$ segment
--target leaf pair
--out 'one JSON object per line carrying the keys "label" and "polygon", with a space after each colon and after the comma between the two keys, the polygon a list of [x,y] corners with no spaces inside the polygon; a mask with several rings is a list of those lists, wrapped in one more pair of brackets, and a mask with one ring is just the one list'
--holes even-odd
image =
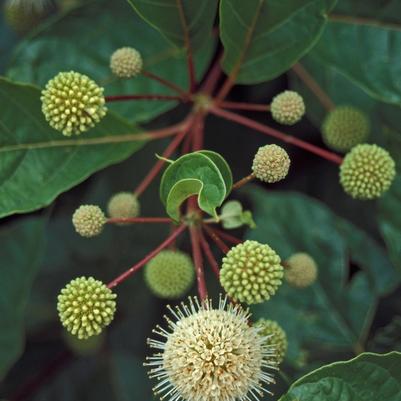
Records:
{"label": "leaf pair", "polygon": [[178,221],[180,218],[180,206],[185,200],[194,195],[198,195],[198,204],[200,209],[218,219],[216,208],[221,206],[232,188],[232,174],[230,168],[224,158],[217,153],[210,151],[204,150],[184,155],[171,164],[166,170],[163,175],[160,186],[160,196],[162,201],[166,208],[167,213],[173,220]]}

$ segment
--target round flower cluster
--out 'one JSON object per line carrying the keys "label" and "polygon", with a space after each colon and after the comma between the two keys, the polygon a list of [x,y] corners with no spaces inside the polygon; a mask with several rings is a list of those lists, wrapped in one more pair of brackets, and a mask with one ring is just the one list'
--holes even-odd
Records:
{"label": "round flower cluster", "polygon": [[194,267],[191,258],[183,252],[167,250],[163,250],[157,255],[146,265],[144,274],[146,283],[152,292],[157,296],[167,299],[174,299],[182,297],[191,287],[193,284],[195,275],[194,272]]}
{"label": "round flower cluster", "polygon": [[318,271],[316,263],[312,257],[309,254],[300,252],[301,253],[296,253],[291,256],[285,262],[285,278],[288,283],[294,287],[300,288],[304,288],[309,286],[315,282],[317,277]]}
{"label": "round flower cluster", "polygon": [[286,125],[293,125],[302,119],[302,118],[305,113],[305,105],[302,97],[298,93],[294,91],[287,90],[279,94],[274,97],[270,106],[270,109],[273,119],[279,123]]}
{"label": "round flower cluster", "polygon": [[71,71],[69,72],[61,72],[48,82],[41,95],[42,105],[42,111],[50,126],[68,136],[75,134],[79,134],[88,130],[101,120],[106,115],[105,99],[103,95],[103,88],[99,87],[95,82],[85,75]]}
{"label": "round flower cluster", "polygon": [[365,200],[378,198],[389,189],[396,173],[395,168],[395,162],[387,151],[377,145],[363,144],[355,147],[346,155],[340,167],[340,182],[345,192],[355,199],[361,199]]}
{"label": "round flower cluster", "polygon": [[260,330],[259,332],[262,336],[267,337],[267,343],[273,347],[274,347],[274,356],[272,359],[272,361],[278,364],[282,363],[285,357],[288,347],[287,336],[285,332],[282,328],[276,321],[264,319],[262,318],[257,321],[254,326]]}
{"label": "round flower cluster", "polygon": [[129,47],[124,47],[115,51],[112,55],[110,59],[110,67],[114,75],[115,75],[121,78],[129,78],[134,77],[140,74],[142,70],[143,66],[143,61],[140,53],[136,49]]}
{"label": "round flower cluster", "polygon": [[104,283],[91,277],[80,277],[71,281],[66,287],[62,289],[58,299],[57,308],[62,325],[72,334],[77,336],[80,339],[86,339],[92,336],[101,334],[103,328],[109,325],[113,319],[116,308],[115,295]]}
{"label": "round flower cluster", "polygon": [[255,176],[260,180],[269,183],[275,183],[285,178],[288,173],[290,165],[290,159],[286,151],[281,147],[272,143],[259,148],[253,160],[252,170]]}
{"label": "round flower cluster", "polygon": [[249,304],[256,304],[267,300],[274,295],[276,291],[282,282],[283,273],[283,269],[280,258],[273,249],[267,245],[254,241],[248,240],[243,243],[239,244],[232,248],[223,259],[222,267],[220,273],[220,281],[227,294],[235,300]]}
{"label": "round flower cluster", "polygon": [[365,142],[369,134],[370,126],[369,120],[365,114],[357,108],[349,106],[338,106],[328,114],[325,119],[322,126],[322,137],[327,146],[335,150],[343,152],[349,151],[350,149],[359,144]]}
{"label": "round flower cluster", "polygon": [[98,206],[94,205],[81,205],[74,213],[72,217],[72,222],[75,229],[78,234],[84,237],[93,237],[99,235],[103,230],[103,228],[106,222],[106,218],[102,210]]}
{"label": "round flower cluster", "polygon": [[128,218],[137,217],[140,213],[140,205],[137,197],[133,193],[127,192],[121,192],[112,196],[108,203],[107,209],[108,211],[108,215],[112,218]]}
{"label": "round flower cluster", "polygon": [[190,299],[190,306],[183,305],[175,310],[169,308],[176,321],[166,318],[169,328],[169,332],[159,326],[153,331],[166,341],[165,343],[158,340],[148,340],[150,347],[156,349],[156,353],[147,360],[150,367],[149,376],[158,379],[158,383],[154,388],[155,392],[161,394],[162,399],[171,400],[226,401],[251,400],[259,401],[263,396],[266,384],[274,383],[273,377],[265,370],[276,366],[271,361],[274,356],[272,349],[267,343],[267,338],[260,335],[258,329],[248,325],[249,314],[239,306],[226,305],[226,300],[220,300],[219,309],[213,309],[210,301],[206,301],[200,305],[198,301]]}

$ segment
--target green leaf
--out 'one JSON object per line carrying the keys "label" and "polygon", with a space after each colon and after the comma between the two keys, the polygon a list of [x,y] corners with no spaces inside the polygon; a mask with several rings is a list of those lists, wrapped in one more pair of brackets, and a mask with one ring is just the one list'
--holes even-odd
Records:
{"label": "green leaf", "polygon": [[[249,232],[248,237],[269,244],[284,260],[296,252],[307,252],[316,260],[318,267],[318,281],[307,289],[296,289],[285,283],[270,301],[253,308],[256,317],[264,317],[278,321],[287,332],[289,345],[288,361],[294,366],[303,365],[305,352],[309,360],[315,360],[321,357],[320,352],[329,348],[331,352],[360,351],[364,345],[379,294],[384,294],[394,288],[399,281],[399,277],[379,245],[356,227],[332,213],[324,204],[299,194],[270,192],[250,187],[245,193],[249,195],[257,228]],[[362,269],[349,280],[349,255],[352,260]],[[366,252],[366,256],[360,255],[361,250]]]}
{"label": "green leaf", "polygon": [[[370,2],[369,11],[373,16],[361,17],[360,8],[351,6],[340,10],[341,14],[333,14],[320,40],[312,52],[313,56],[317,58],[322,62],[333,67],[358,85],[372,97],[381,101],[401,105],[401,95],[399,81],[400,72],[401,34],[399,15],[401,11],[401,6],[399,2],[397,6],[393,4],[391,15],[385,15],[381,19],[383,3],[379,2]],[[393,20],[398,17],[398,21]]]}
{"label": "green leaf", "polygon": [[[165,205],[168,213],[174,220],[178,220],[180,215],[179,208],[183,201],[194,194],[198,193],[198,202],[200,209],[217,218],[216,208],[220,206],[228,194],[232,186],[227,187],[230,182],[231,173],[227,164],[220,156],[213,152],[205,152],[201,151],[183,155],[166,169],[162,177],[160,187],[160,196],[162,201]],[[213,160],[217,160],[218,166]]]}
{"label": "green leaf", "polygon": [[[12,63],[8,71],[8,76],[13,79],[32,83],[42,87],[60,71],[74,70],[89,76],[105,88],[105,95],[140,94],[158,94],[177,95],[174,91],[149,78],[141,76],[131,79],[122,79],[112,76],[109,65],[111,54],[120,47],[129,46],[136,48],[143,56],[145,69],[170,81],[183,88],[188,88],[188,78],[185,51],[177,48],[170,43],[156,30],[151,27],[132,11],[131,7],[123,0],[111,2],[106,0],[99,0],[72,11],[45,27],[36,34],[25,39],[16,50]],[[110,103],[110,108],[133,122],[145,122],[178,105],[177,101],[141,100]],[[208,43],[199,50],[194,59],[198,80],[202,76],[209,63],[213,53],[215,41],[209,38]]]}
{"label": "green leaf", "polygon": [[274,78],[286,71],[316,43],[326,22],[326,14],[329,4],[322,0],[222,0],[220,7],[220,34],[224,47],[223,69],[228,74],[238,75],[236,79],[237,83],[248,84],[262,82]]}
{"label": "green leaf", "polygon": [[136,139],[136,129],[110,112],[95,128],[79,137],[67,138],[49,126],[41,111],[40,91],[36,87],[11,82],[0,78],[0,108],[2,112],[0,123],[0,216],[31,211],[50,204],[60,193],[74,186],[98,170],[126,158],[142,147],[144,142]]}
{"label": "green leaf", "polygon": [[392,352],[387,354],[382,354],[364,353],[355,358],[348,361],[332,363],[316,370],[297,381],[293,384],[287,394],[280,398],[280,401],[372,401],[380,400],[385,401],[395,401],[401,399],[401,353],[396,352]]}
{"label": "green leaf", "polygon": [[143,19],[160,31],[163,35],[178,47],[186,47],[186,37],[189,41],[190,45],[193,50],[197,49],[210,39],[211,33],[217,10],[218,1],[214,0],[204,0],[200,1],[184,0],[160,0],[156,2],[152,0],[127,0]]}
{"label": "green leaf", "polygon": [[0,267],[1,278],[0,285],[0,309],[1,319],[0,344],[0,378],[3,378],[7,371],[19,357],[24,347],[25,323],[25,311],[34,279],[39,269],[44,248],[44,234],[45,220],[41,218],[30,218],[22,223],[11,226],[7,226],[0,231],[0,258],[1,262]]}
{"label": "green leaf", "polygon": [[247,225],[251,228],[255,228],[256,226],[252,216],[252,213],[248,210],[244,211],[242,205],[239,201],[234,200],[226,202],[222,207],[220,215],[219,217],[222,223],[222,226],[226,229],[233,229],[238,228],[244,225]]}

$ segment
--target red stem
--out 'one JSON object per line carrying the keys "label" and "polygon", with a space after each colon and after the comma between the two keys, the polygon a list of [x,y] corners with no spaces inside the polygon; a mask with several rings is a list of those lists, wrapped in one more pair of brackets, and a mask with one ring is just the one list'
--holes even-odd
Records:
{"label": "red stem", "polygon": [[109,218],[106,223],[118,223],[116,224],[123,223],[170,223],[173,221],[169,218],[161,217],[137,217],[133,218]]}
{"label": "red stem", "polygon": [[205,81],[202,86],[201,91],[208,95],[211,95],[214,91],[216,87],[222,72],[220,64],[222,58],[222,54],[220,54],[216,60],[209,73]]}
{"label": "red stem", "polygon": [[[165,162],[164,160],[158,160],[142,181],[138,186],[134,192],[136,196],[140,196],[146,189],[156,177],[162,168]],[[162,155],[165,158],[169,158],[178,147],[185,136],[188,132],[188,128],[184,128],[181,133],[177,134],[176,136],[170,143],[165,150]]]}
{"label": "red stem", "polygon": [[202,150],[203,146],[204,134],[204,114],[200,112],[197,116],[193,125],[193,131],[192,135],[193,139],[192,147],[194,151]]}
{"label": "red stem", "polygon": [[186,225],[181,225],[157,247],[146,256],[140,261],[108,284],[107,287],[111,289],[115,287],[139,270],[149,261],[154,257],[161,251],[169,245],[186,229]]}
{"label": "red stem", "polygon": [[194,261],[197,280],[198,292],[201,301],[206,300],[208,296],[204,274],[203,258],[201,250],[200,231],[199,227],[190,226],[190,233],[192,249],[193,259]]}
{"label": "red stem", "polygon": [[185,99],[189,97],[189,93],[186,93],[183,89],[171,82],[163,78],[148,71],[143,71],[142,74],[143,75],[158,82],[167,87],[173,90],[181,95],[181,97]]}
{"label": "red stem", "polygon": [[106,102],[124,101],[135,100],[173,100],[184,101],[183,97],[179,96],[164,95],[158,94],[141,94],[139,95],[124,95],[106,96],[105,98]]}
{"label": "red stem", "polygon": [[241,243],[243,242],[242,240],[223,231],[214,227],[212,229],[210,226],[210,229],[214,232],[220,237],[225,240],[236,245]]}
{"label": "red stem", "polygon": [[208,262],[217,278],[219,279],[220,274],[219,265],[214,256],[211,249],[209,244],[206,240],[201,230],[200,233],[200,241],[201,247],[208,261]]}
{"label": "red stem", "polygon": [[317,155],[336,164],[341,164],[343,159],[338,155],[332,152],[326,150],[294,137],[283,133],[273,128],[266,126],[248,118],[229,111],[217,108],[211,108],[210,112],[231,121],[233,121],[268,135],[283,141],[287,143],[292,144]]}
{"label": "red stem", "polygon": [[224,101],[219,104],[219,105],[224,108],[231,109],[246,110],[253,111],[259,111],[266,112],[270,109],[269,105],[265,104],[244,103],[238,102],[234,102]]}
{"label": "red stem", "polygon": [[221,239],[211,228],[205,225],[203,227],[206,232],[208,235],[222,252],[226,254],[227,253],[228,253],[230,249]]}
{"label": "red stem", "polygon": [[233,190],[234,190],[238,189],[255,179],[255,176],[252,172],[251,174],[241,179],[233,184],[232,189]]}

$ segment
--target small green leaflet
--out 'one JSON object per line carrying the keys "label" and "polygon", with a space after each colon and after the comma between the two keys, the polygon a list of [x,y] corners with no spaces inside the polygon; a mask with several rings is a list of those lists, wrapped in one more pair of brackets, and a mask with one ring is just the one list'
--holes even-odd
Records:
{"label": "small green leaflet", "polygon": [[247,225],[251,228],[255,228],[256,226],[252,216],[252,212],[248,210],[244,211],[241,203],[237,200],[233,200],[227,202],[222,206],[221,211],[219,216],[224,229],[233,229],[238,228],[244,225]]}
{"label": "small green leaflet", "polygon": [[201,210],[218,219],[216,208],[220,207],[230,192],[232,187],[232,173],[227,163],[222,156],[217,153],[203,150],[184,155],[168,166],[162,177],[160,187],[160,196],[163,203],[166,207],[167,214],[175,221],[180,220],[180,207],[183,202],[191,196],[198,194],[198,204]]}

